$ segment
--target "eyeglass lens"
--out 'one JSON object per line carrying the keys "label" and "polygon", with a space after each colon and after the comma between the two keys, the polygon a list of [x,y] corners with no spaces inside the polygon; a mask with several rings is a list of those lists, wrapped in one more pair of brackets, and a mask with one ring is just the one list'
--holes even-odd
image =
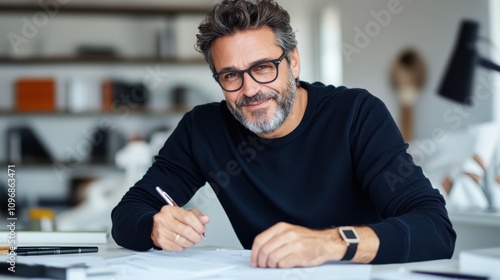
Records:
{"label": "eyeglass lens", "polygon": [[232,91],[237,90],[242,87],[243,83],[243,78],[244,72],[249,73],[254,80],[259,83],[267,83],[271,82],[277,78],[278,73],[276,64],[272,62],[265,62],[254,66],[246,71],[242,72],[236,72],[238,71],[230,72],[226,72],[219,76],[219,82],[225,91]]}

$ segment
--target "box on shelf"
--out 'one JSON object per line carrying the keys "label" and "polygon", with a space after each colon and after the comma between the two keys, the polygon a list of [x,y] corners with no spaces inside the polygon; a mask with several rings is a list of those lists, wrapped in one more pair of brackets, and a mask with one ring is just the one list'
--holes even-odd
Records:
{"label": "box on shelf", "polygon": [[52,78],[20,78],[15,83],[16,109],[21,112],[52,112],[56,110],[56,81]]}

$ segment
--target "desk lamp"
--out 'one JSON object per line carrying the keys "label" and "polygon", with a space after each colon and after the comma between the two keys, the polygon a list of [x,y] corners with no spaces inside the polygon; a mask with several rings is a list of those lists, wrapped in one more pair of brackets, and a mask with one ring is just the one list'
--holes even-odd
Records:
{"label": "desk lamp", "polygon": [[484,67],[491,70],[495,70],[500,72],[500,66],[487,59],[481,57],[478,53],[476,46],[478,38],[479,23],[468,20],[464,20],[461,25],[453,54],[449,63],[440,87],[438,93],[442,96],[462,104],[472,105],[472,87],[474,79],[474,72],[476,65]]}
{"label": "desk lamp", "polygon": [[[463,20],[461,25],[455,46],[454,51],[438,91],[439,95],[465,105],[472,105],[472,87],[474,80],[475,67],[478,65],[491,70],[495,70],[500,72],[500,66],[491,61],[480,56],[477,51],[476,44],[478,37],[479,23],[469,20]],[[493,199],[488,184],[488,178],[485,170],[483,183],[481,187],[484,195],[488,203],[487,211],[495,212],[496,210],[493,205]]]}

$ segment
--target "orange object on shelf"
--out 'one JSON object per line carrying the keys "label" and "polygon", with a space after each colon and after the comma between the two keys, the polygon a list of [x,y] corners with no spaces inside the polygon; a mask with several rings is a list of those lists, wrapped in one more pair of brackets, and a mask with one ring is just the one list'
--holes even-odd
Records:
{"label": "orange object on shelf", "polygon": [[15,88],[17,111],[24,112],[52,112],[56,110],[56,86],[54,78],[21,78],[16,81]]}
{"label": "orange object on shelf", "polygon": [[113,81],[111,80],[105,80],[102,85],[102,111],[105,112],[111,112],[113,108],[114,96]]}

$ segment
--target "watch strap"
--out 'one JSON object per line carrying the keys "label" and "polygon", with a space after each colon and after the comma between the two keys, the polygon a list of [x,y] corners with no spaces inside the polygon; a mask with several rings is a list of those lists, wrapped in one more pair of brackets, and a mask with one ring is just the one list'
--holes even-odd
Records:
{"label": "watch strap", "polygon": [[358,243],[351,243],[347,244],[347,250],[344,256],[341,260],[342,261],[349,261],[353,259],[357,250]]}

